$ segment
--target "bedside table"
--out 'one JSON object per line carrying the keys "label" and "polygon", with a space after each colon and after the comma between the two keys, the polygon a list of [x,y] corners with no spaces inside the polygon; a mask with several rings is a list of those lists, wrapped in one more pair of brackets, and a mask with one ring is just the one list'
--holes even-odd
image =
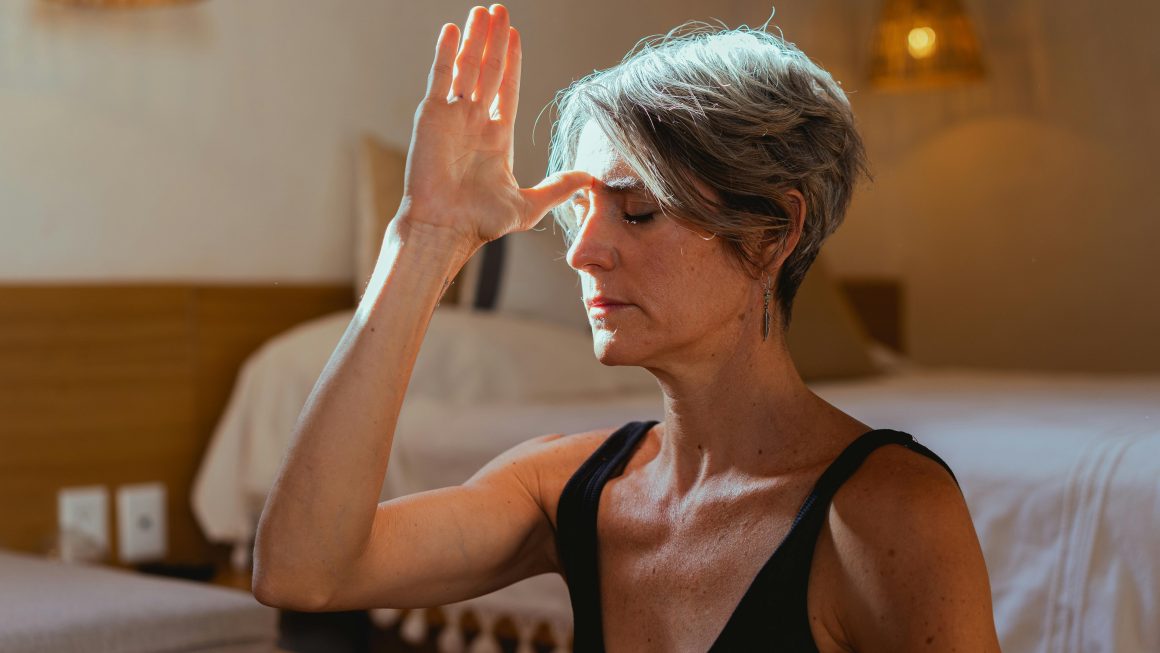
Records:
{"label": "bedside table", "polygon": [[252,570],[236,571],[231,568],[226,567],[218,570],[209,582],[216,585],[238,589],[248,592],[252,592]]}

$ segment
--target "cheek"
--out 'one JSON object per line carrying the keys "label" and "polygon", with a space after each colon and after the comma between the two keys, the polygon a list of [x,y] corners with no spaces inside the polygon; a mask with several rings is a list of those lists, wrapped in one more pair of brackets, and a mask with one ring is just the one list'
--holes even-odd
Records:
{"label": "cheek", "polygon": [[673,223],[652,238],[641,240],[639,249],[633,253],[641,263],[639,270],[645,278],[643,288],[653,300],[654,306],[664,314],[664,320],[679,330],[682,323],[701,327],[727,318],[733,320],[747,308],[745,278],[729,258],[732,254],[716,239],[706,241],[687,229]]}
{"label": "cheek", "polygon": [[694,255],[686,250],[686,256],[656,257],[649,262],[648,272],[654,297],[664,307],[669,321],[679,324],[702,324],[718,322],[725,316],[731,316],[739,310],[743,301],[737,279],[716,258]]}

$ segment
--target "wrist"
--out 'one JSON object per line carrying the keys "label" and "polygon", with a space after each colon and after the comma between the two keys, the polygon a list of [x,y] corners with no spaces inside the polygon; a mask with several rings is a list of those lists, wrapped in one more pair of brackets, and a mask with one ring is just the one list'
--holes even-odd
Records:
{"label": "wrist", "polygon": [[388,235],[393,235],[405,244],[418,246],[425,249],[443,250],[449,253],[461,255],[465,261],[485,243],[449,226],[440,225],[425,221],[411,214],[400,211],[388,224]]}
{"label": "wrist", "polygon": [[360,305],[368,302],[374,304],[392,279],[396,288],[406,288],[406,294],[411,297],[426,296],[428,290],[441,298],[448,285],[475,252],[466,240],[453,234],[448,229],[426,223],[416,222],[397,216],[388,223],[373,272],[360,299]]}

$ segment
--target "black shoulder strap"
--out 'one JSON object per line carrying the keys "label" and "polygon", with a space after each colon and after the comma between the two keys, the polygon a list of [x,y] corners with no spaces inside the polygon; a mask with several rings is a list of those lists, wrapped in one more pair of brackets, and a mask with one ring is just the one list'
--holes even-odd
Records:
{"label": "black shoulder strap", "polygon": [[947,463],[931,450],[917,442],[910,434],[892,429],[875,429],[864,434],[848,445],[819,478],[810,494],[801,507],[794,521],[790,533],[800,523],[816,504],[820,503],[822,507],[828,506],[837,490],[861,465],[870,454],[878,448],[887,444],[898,444],[930,458],[941,465],[958,485],[957,479]]}
{"label": "black shoulder strap", "polygon": [[609,479],[622,473],[625,465],[642,438],[658,421],[630,422],[609,436],[577,470],[565,485],[558,502],[556,544],[560,561],[569,590],[574,620],[574,637],[573,650],[577,653],[604,651],[598,568],[597,515],[600,495],[604,486]]}
{"label": "black shoulder strap", "polygon": [[801,506],[788,533],[759,572],[713,647],[711,653],[744,650],[748,641],[776,639],[785,650],[814,652],[818,650],[812,638],[807,607],[808,582],[815,544],[826,519],[827,509],[839,487],[853,474],[873,451],[887,444],[899,444],[931,458],[951,472],[944,461],[928,449],[919,444],[907,433],[886,429],[877,429],[863,434],[844,449],[822,474]]}

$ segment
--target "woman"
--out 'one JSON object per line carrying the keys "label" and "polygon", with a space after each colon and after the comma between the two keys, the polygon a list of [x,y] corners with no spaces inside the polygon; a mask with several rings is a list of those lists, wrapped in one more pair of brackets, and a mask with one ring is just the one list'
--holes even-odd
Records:
{"label": "woman", "polygon": [[[997,651],[986,570],[965,504],[949,469],[904,433],[870,428],[809,392],[792,365],[784,339],[794,292],[826,236],[839,225],[865,158],[844,96],[825,72],[779,38],[742,31],[666,41],[567,91],[553,140],[553,174],[534,188],[520,189],[512,174],[512,141],[520,77],[521,41],[503,5],[471,10],[461,45],[456,25],[443,26],[408,157],[404,199],[386,235],[375,273],[350,325],[308,401],[258,526],[253,590],[262,603],[300,610],[433,606],[482,595],[536,574],[563,573],[572,593],[576,651]],[[404,392],[432,312],[450,280],[478,247],[509,232],[531,229],[553,208],[570,239],[566,262],[580,274],[598,358],[607,365],[642,365],[655,375],[664,393],[664,420],[576,434],[537,437],[503,453],[463,484],[377,503]]]}

